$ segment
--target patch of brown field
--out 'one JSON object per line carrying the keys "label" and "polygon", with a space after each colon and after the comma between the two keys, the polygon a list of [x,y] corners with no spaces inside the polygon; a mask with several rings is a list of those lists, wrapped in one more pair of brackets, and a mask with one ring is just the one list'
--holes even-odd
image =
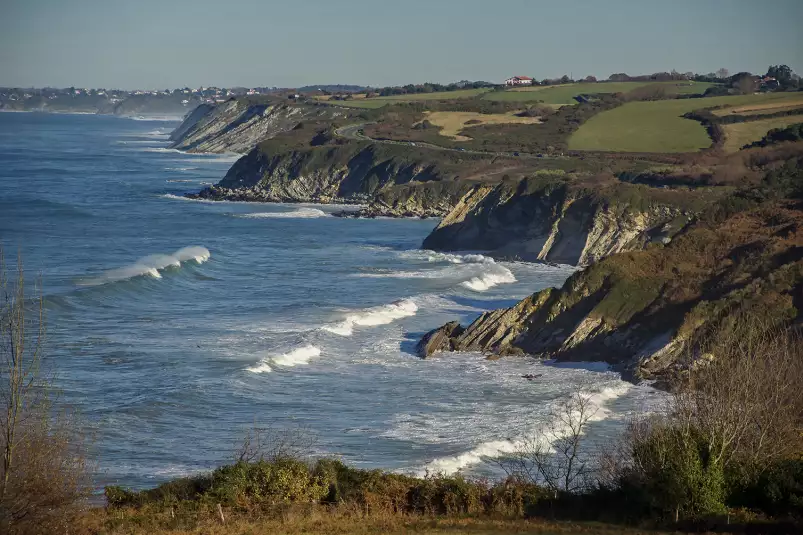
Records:
{"label": "patch of brown field", "polygon": [[411,534],[431,535],[440,534],[463,535],[520,534],[557,535],[660,535],[660,532],[587,522],[548,521],[539,519],[520,519],[477,517],[443,517],[426,515],[382,514],[366,514],[355,507],[324,508],[310,505],[306,507],[284,507],[275,514],[239,513],[224,511],[225,521],[223,525],[215,510],[189,513],[172,512],[168,505],[159,511],[115,510],[95,509],[86,514],[71,530],[72,534],[137,535],[284,535],[353,534],[357,535],[380,534]]}
{"label": "patch of brown field", "polygon": [[738,152],[742,147],[753,142],[758,141],[764,137],[770,129],[785,128],[789,126],[803,122],[803,116],[799,115],[790,116],[731,124],[722,125],[725,135],[725,142],[722,148],[728,153]]}
{"label": "patch of brown field", "polygon": [[[461,131],[472,126],[503,124],[539,124],[542,122],[540,117],[518,117],[513,112],[505,114],[482,114],[474,112],[441,111],[437,112],[425,112],[425,119],[434,125],[441,127],[440,134],[447,137],[450,137],[458,141],[468,141],[472,139],[464,135],[459,135]],[[469,121],[479,121],[472,124],[465,124]]]}
{"label": "patch of brown field", "polygon": [[748,115],[756,115],[773,113],[791,110],[803,107],[803,94],[798,98],[784,99],[784,100],[748,105],[729,107],[716,110],[713,111],[714,115],[721,116],[725,116],[733,114]]}

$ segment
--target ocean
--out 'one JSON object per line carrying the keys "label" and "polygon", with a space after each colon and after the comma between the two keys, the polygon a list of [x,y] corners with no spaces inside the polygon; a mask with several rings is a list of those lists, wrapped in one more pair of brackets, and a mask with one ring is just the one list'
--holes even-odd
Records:
{"label": "ocean", "polygon": [[[597,444],[616,438],[634,413],[650,408],[660,396],[651,387],[630,385],[600,363],[556,364],[525,357],[489,361],[477,354],[452,354],[426,360],[415,357],[414,345],[425,332],[450,320],[470,321],[485,310],[506,306],[539,289],[561,285],[575,268],[493,260],[476,252],[444,254],[418,248],[436,220],[336,218],[337,206],[189,201],[182,196],[221,179],[237,156],[191,155],[167,149],[167,136],[178,122],[134,120],[110,116],[0,113],[0,240],[9,264],[20,251],[29,283],[40,275],[46,306],[46,369],[53,372],[59,403],[76,411],[93,440],[92,455],[98,465],[97,485],[116,484],[141,488],[230,462],[249,427],[301,430],[314,436],[314,454],[336,456],[355,466],[415,473],[438,472],[494,475],[485,459],[512,451],[518,442],[550,426],[551,409],[579,388],[593,396],[596,412],[587,434]],[[533,382],[521,378],[523,374],[544,374]]]}

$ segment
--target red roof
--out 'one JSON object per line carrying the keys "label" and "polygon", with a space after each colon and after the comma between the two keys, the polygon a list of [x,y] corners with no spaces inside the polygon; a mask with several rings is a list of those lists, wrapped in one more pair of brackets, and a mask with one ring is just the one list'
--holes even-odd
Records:
{"label": "red roof", "polygon": [[514,76],[513,78],[521,80],[531,80],[533,79],[527,76]]}

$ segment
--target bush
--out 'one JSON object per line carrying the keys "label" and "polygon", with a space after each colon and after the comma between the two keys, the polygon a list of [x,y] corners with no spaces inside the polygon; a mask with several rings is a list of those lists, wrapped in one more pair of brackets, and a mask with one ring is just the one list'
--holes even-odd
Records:
{"label": "bush", "polygon": [[787,459],[774,464],[756,479],[745,484],[741,484],[740,478],[736,477],[738,482],[732,486],[728,502],[729,506],[757,509],[769,516],[776,517],[792,517],[799,520],[803,518],[803,459]]}
{"label": "bush", "polygon": [[709,445],[698,430],[676,426],[662,422],[641,423],[635,430],[632,444],[633,466],[630,473],[626,478],[625,485],[642,492],[649,508],[664,514],[687,517],[722,513],[725,509],[725,491],[723,466],[709,455]]}
{"label": "bush", "polygon": [[251,463],[243,461],[216,469],[211,476],[211,486],[205,494],[209,498],[225,505],[247,507],[254,505],[285,503],[308,503],[317,502],[325,497],[329,489],[325,481],[318,475],[314,474],[305,462],[286,457],[268,461],[262,460]]}

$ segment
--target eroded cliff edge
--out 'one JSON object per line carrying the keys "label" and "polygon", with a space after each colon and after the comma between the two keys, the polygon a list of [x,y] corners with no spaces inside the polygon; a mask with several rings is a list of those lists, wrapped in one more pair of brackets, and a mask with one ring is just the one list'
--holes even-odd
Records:
{"label": "eroded cliff edge", "polygon": [[170,134],[171,148],[194,153],[247,153],[261,141],[293,128],[304,120],[321,120],[332,119],[346,115],[344,111],[337,108],[324,106],[310,106],[299,103],[283,102],[277,99],[259,99],[237,98],[215,105],[204,104],[199,106],[185,117],[184,121]]}
{"label": "eroded cliff edge", "polygon": [[592,187],[572,178],[536,175],[519,181],[507,181],[494,185],[478,185],[465,195],[424,241],[423,248],[444,251],[471,250],[486,251],[495,256],[531,261],[543,261],[584,266],[617,252],[641,249],[651,242],[666,242],[692,219],[717,193],[710,191],[701,191],[691,194],[685,190],[668,190],[620,182],[611,176],[605,181],[596,180]]}
{"label": "eroded cliff edge", "polygon": [[796,159],[769,173],[767,182],[776,186],[755,188],[723,198],[709,206],[702,215],[666,243],[654,242],[643,250],[611,255],[574,274],[560,289],[548,289],[535,293],[509,308],[486,312],[465,328],[453,322],[428,333],[417,347],[421,357],[447,351],[477,351],[492,355],[526,354],[563,360],[604,361],[616,366],[625,376],[634,379],[665,378],[679,371],[694,354],[694,341],[703,331],[722,329],[736,309],[747,309],[771,323],[801,322],[803,307],[803,204],[800,187],[803,180],[803,159]]}

